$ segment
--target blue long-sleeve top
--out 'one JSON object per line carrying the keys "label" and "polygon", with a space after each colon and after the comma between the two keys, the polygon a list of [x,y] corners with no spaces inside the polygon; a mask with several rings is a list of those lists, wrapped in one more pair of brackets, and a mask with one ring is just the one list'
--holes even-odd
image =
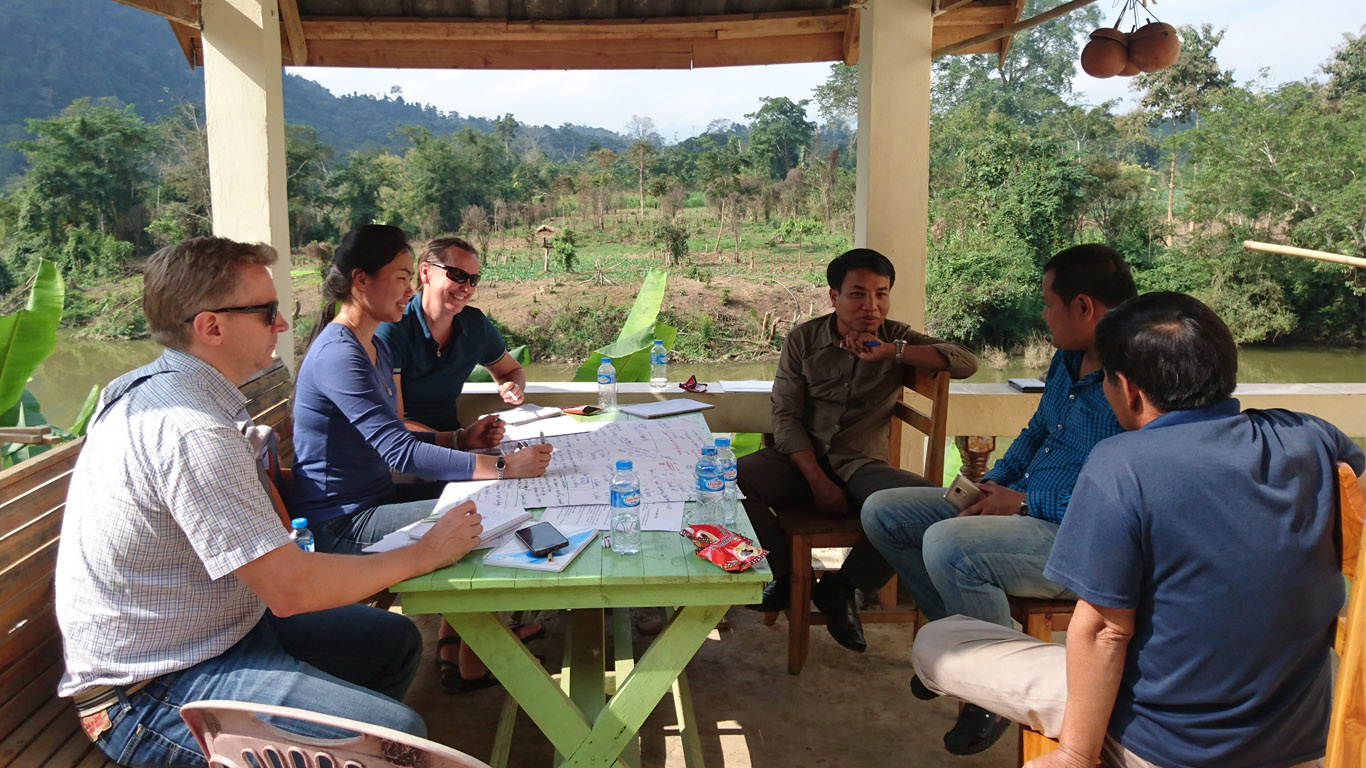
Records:
{"label": "blue long-sleeve top", "polygon": [[388,502],[395,492],[389,468],[436,480],[461,481],[473,477],[474,455],[434,445],[434,433],[409,431],[398,416],[390,353],[379,336],[373,337],[378,356],[374,365],[352,330],[338,323],[330,323],[322,330],[309,349],[298,374],[293,399],[293,442],[295,453],[291,511],[294,515],[306,517],[312,525]]}
{"label": "blue long-sleeve top", "polygon": [[1059,350],[1054,354],[1045,381],[1045,389],[1038,407],[1025,428],[983,479],[1025,493],[1030,516],[1054,523],[1061,523],[1068,506],[1073,488],[1091,449],[1103,439],[1124,431],[1105,398],[1102,387],[1103,371],[1097,370],[1078,377],[1084,352]]}

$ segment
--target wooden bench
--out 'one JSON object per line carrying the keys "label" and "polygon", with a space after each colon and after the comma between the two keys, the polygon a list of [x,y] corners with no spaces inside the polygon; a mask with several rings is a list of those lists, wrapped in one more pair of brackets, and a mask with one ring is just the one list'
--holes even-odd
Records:
{"label": "wooden bench", "polygon": [[[83,735],[70,700],[56,697],[56,687],[63,670],[62,642],[55,615],[53,574],[68,485],[84,440],[75,440],[0,473],[0,768],[42,766],[49,768],[98,768],[116,765]],[[279,362],[254,377],[241,388],[249,399],[247,410],[257,422],[272,426],[279,437],[282,460],[292,461],[292,420],[290,414],[290,380],[287,369]]]}

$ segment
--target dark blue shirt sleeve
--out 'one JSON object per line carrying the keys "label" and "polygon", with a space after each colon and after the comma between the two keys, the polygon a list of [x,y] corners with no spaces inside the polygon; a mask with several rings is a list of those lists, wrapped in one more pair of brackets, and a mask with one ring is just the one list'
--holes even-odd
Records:
{"label": "dark blue shirt sleeve", "polygon": [[486,315],[481,315],[481,329],[483,340],[479,360],[480,364],[487,367],[499,361],[507,351],[506,344],[501,335]]}
{"label": "dark blue shirt sleeve", "polygon": [[346,342],[330,344],[317,351],[330,353],[331,360],[319,360],[318,364],[333,372],[328,378],[327,395],[372,448],[392,467],[400,471],[436,480],[462,481],[471,479],[474,467],[474,455],[464,452],[440,447],[417,437],[405,427],[390,404],[371,385],[373,367],[364,352],[353,339]]}
{"label": "dark blue shirt sleeve", "polygon": [[1142,498],[1131,475],[1123,470],[1122,458],[1098,446],[1080,475],[1071,495],[1071,513],[1063,519],[1044,572],[1045,577],[1068,588],[1093,605],[1123,610],[1135,609],[1140,601],[1145,564],[1138,513],[1131,500]]}

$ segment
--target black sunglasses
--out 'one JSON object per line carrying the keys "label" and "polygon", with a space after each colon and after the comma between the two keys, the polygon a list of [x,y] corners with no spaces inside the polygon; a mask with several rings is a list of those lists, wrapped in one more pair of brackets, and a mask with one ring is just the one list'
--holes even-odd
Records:
{"label": "black sunglasses", "polygon": [[445,271],[448,277],[453,281],[462,284],[468,283],[471,288],[475,287],[479,284],[480,277],[479,273],[469,273],[460,268],[439,263],[433,263],[432,265]]}
{"label": "black sunglasses", "polygon": [[278,313],[279,300],[275,300],[265,304],[200,310],[185,318],[183,322],[192,322],[200,314],[204,312],[248,314],[265,314],[265,319],[268,326],[274,326]]}

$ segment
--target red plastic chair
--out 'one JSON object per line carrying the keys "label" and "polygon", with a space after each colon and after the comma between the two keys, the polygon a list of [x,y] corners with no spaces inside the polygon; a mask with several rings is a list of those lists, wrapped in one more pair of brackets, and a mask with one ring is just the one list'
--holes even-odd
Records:
{"label": "red plastic chair", "polygon": [[[426,768],[490,768],[487,764],[460,751],[391,729],[300,709],[229,701],[207,700],[183,705],[180,713],[194,735],[212,768],[257,768],[261,766],[286,766],[304,768],[409,768],[420,765]],[[357,732],[356,736],[333,739],[319,739],[290,733],[262,720],[262,716],[283,718]]]}

